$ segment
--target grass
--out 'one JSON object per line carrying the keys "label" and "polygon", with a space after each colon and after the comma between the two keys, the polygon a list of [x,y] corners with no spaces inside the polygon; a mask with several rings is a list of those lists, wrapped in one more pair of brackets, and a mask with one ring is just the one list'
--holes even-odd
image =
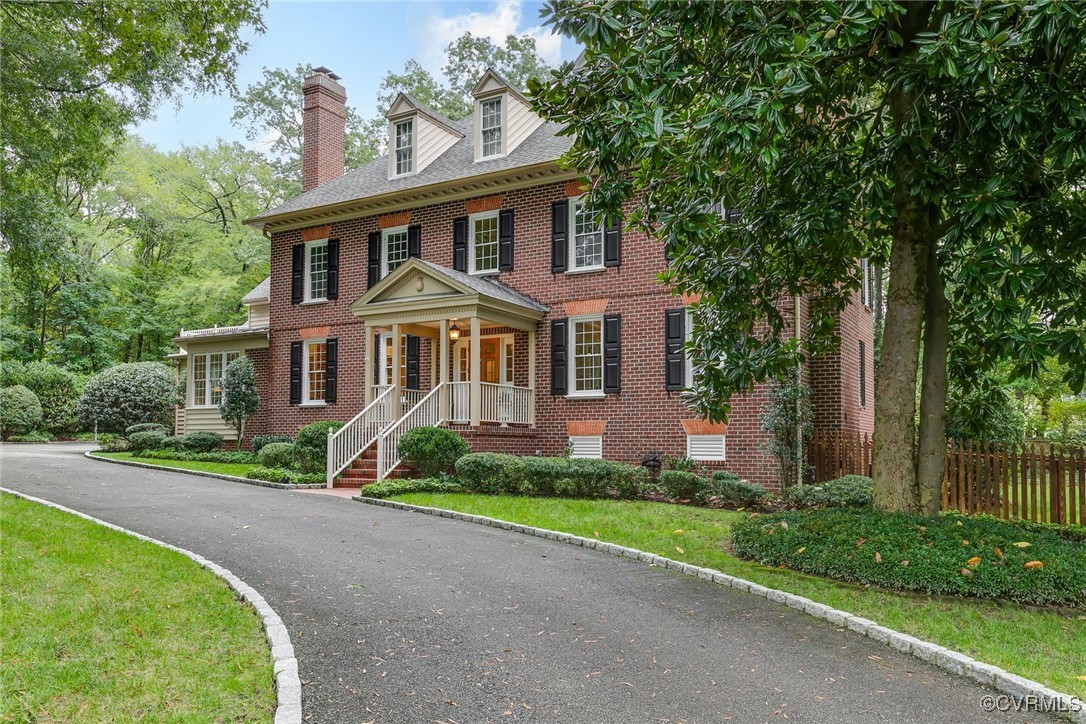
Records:
{"label": "grass", "polygon": [[3,539],[0,566],[3,578],[0,637],[3,665],[0,669],[0,721],[87,722],[136,721],[197,722],[270,720],[275,708],[274,681],[268,646],[255,612],[236,600],[226,583],[183,556],[63,512],[3,494],[0,498],[0,527]]}
{"label": "grass", "polygon": [[1086,698],[1086,610],[1060,611],[1028,608],[1004,602],[907,594],[837,582],[785,569],[769,568],[733,557],[726,551],[731,523],[744,513],[711,510],[657,503],[417,493],[395,497],[402,502],[460,511],[599,539],[697,565],[709,567],[776,589],[784,590],[876,621],[883,625],[947,647],[1067,693]]}
{"label": "grass", "polygon": [[247,472],[259,466],[255,463],[223,463],[196,461],[168,460],[147,458],[141,457],[125,452],[95,452],[94,455],[99,457],[117,460],[136,462],[163,467],[169,467],[241,477],[245,477]]}

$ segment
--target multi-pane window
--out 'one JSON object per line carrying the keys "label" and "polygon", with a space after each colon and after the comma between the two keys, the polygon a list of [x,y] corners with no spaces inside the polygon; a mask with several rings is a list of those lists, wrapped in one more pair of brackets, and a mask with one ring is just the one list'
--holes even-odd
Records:
{"label": "multi-pane window", "polygon": [[406,227],[395,228],[383,231],[384,247],[384,252],[383,256],[385,267],[383,276],[393,271],[409,258],[408,245],[408,231]]}
{"label": "multi-pane window", "polygon": [[191,375],[193,382],[193,396],[192,405],[197,406],[217,406],[222,399],[222,378],[226,367],[241,354],[236,351],[199,354],[193,356],[191,364]]}
{"label": "multi-pane window", "polygon": [[304,377],[305,387],[303,397],[303,403],[321,403],[325,401],[326,381],[326,364],[327,360],[326,345],[325,340],[306,341],[305,366]]}
{"label": "multi-pane window", "polygon": [[471,235],[472,270],[476,273],[486,273],[498,270],[498,213],[487,213],[473,218],[470,225]]}
{"label": "multi-pane window", "polygon": [[408,174],[414,170],[413,161],[413,124],[412,120],[408,120],[394,124],[394,143],[396,175]]}
{"label": "multi-pane window", "polygon": [[327,293],[328,259],[328,247],[327,240],[308,243],[306,249],[306,300],[311,301],[322,301],[326,299]]}
{"label": "multi-pane window", "polygon": [[[385,385],[392,385],[392,360],[393,356],[392,339],[392,335],[387,333],[382,335],[381,339],[382,349],[382,363],[379,375],[380,384]],[[400,379],[401,385],[406,384],[406,360],[407,354],[406,345],[407,335],[401,335],[400,344]]]}
{"label": "multi-pane window", "polygon": [[603,325],[601,317],[571,320],[571,339],[572,357],[570,394],[603,394]]}
{"label": "multi-pane window", "polygon": [[487,157],[501,155],[502,151],[501,124],[501,98],[481,102],[481,140],[482,146],[481,157]]}
{"label": "multi-pane window", "polygon": [[603,268],[603,227],[598,215],[579,200],[573,200],[571,204],[571,217],[572,231],[571,235],[572,253],[572,269],[584,269]]}

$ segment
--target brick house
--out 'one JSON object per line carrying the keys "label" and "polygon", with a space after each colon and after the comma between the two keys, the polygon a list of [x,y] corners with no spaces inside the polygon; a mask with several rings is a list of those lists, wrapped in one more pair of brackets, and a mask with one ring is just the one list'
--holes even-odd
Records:
{"label": "brick house", "polygon": [[[475,114],[459,121],[446,118],[401,93],[387,113],[389,154],[344,174],[344,89],[327,69],[318,69],[304,82],[303,194],[248,222],[271,238],[271,277],[245,297],[250,320],[239,327],[183,332],[176,340],[187,376],[188,403],[178,414],[179,430],[212,429],[230,435],[214,408],[218,375],[234,353],[252,357],[259,376],[261,405],[246,434],[294,434],[302,425],[319,420],[351,421],[329,443],[329,483],[350,485],[396,473],[395,443],[404,431],[422,425],[444,425],[461,432],[475,451],[599,457],[637,463],[654,453],[690,457],[776,488],[776,465],[760,451],[766,436],[759,419],[769,391],[763,385],[735,398],[729,424],[700,421],[683,399],[694,369],[682,346],[690,331],[687,303],[659,284],[656,275],[667,266],[663,245],[648,235],[602,224],[578,199],[583,189],[577,174],[557,164],[570,141],[532,111],[524,95],[491,70],[475,86]],[[806,365],[818,429],[872,431],[872,315],[860,295],[840,317],[841,352]],[[782,310],[792,318],[794,305],[804,299],[782,301]]]}

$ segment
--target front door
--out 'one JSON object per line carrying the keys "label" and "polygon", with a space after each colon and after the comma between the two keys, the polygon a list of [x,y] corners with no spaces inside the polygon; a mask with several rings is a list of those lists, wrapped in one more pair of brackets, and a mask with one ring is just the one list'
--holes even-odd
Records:
{"label": "front door", "polygon": [[[502,336],[482,337],[480,341],[480,381],[488,383],[513,384],[514,373],[513,340],[511,335]],[[470,339],[462,338],[455,347],[453,378],[455,382],[467,382],[470,378]]]}
{"label": "front door", "polygon": [[500,383],[501,359],[500,352],[502,339],[495,337],[480,339],[480,359],[481,381],[487,383]]}

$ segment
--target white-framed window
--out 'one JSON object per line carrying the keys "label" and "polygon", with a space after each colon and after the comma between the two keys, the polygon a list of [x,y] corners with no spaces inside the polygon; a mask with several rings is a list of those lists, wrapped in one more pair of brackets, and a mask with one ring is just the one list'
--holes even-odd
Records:
{"label": "white-framed window", "polygon": [[406,226],[387,229],[382,231],[383,251],[382,258],[383,268],[382,277],[386,276],[409,259],[408,230]]}
{"label": "white-framed window", "polygon": [[398,176],[412,173],[414,171],[413,154],[414,143],[413,120],[408,120],[394,123],[393,134],[395,161],[395,174]]}
{"label": "white-framed window", "polygon": [[687,435],[687,457],[692,460],[703,461],[725,461],[725,434],[717,435]]}
{"label": "white-framed window", "polygon": [[598,459],[602,458],[602,436],[569,436],[569,454],[570,458],[594,458]]}
{"label": "white-framed window", "polygon": [[325,339],[318,340],[306,340],[304,344],[303,365],[303,390],[302,405],[322,405],[325,401],[327,351]]}
{"label": "white-framed window", "polygon": [[873,304],[874,269],[872,264],[869,259],[865,258],[861,260],[861,280],[860,299],[862,304],[869,307]]}
{"label": "white-framed window", "polygon": [[[382,385],[392,385],[393,334],[386,332],[381,335],[380,347],[381,351],[378,379]],[[401,334],[399,355],[400,367],[400,380],[402,386],[406,383],[407,336]]]}
{"label": "white-framed window", "polygon": [[570,200],[570,271],[604,269],[604,231],[602,219],[579,198]]}
{"label": "white-framed window", "polygon": [[481,102],[480,108],[481,158],[485,158],[502,155],[502,100],[501,97]]}
{"label": "white-framed window", "polygon": [[470,256],[469,267],[472,273],[483,274],[497,272],[499,264],[499,216],[497,211],[477,214],[469,217],[469,252]]}
{"label": "white-framed window", "polygon": [[328,243],[326,239],[306,243],[305,301],[310,302],[325,301],[327,297],[328,281]]}
{"label": "white-framed window", "polygon": [[603,321],[602,316],[571,318],[569,326],[570,332],[569,348],[571,352],[569,370],[570,377],[568,387],[570,396],[600,396],[604,395],[603,384]]}
{"label": "white-framed window", "polygon": [[222,377],[226,367],[241,354],[237,351],[227,351],[192,355],[190,365],[190,376],[192,380],[192,406],[197,407],[213,407],[218,405],[222,396]]}

